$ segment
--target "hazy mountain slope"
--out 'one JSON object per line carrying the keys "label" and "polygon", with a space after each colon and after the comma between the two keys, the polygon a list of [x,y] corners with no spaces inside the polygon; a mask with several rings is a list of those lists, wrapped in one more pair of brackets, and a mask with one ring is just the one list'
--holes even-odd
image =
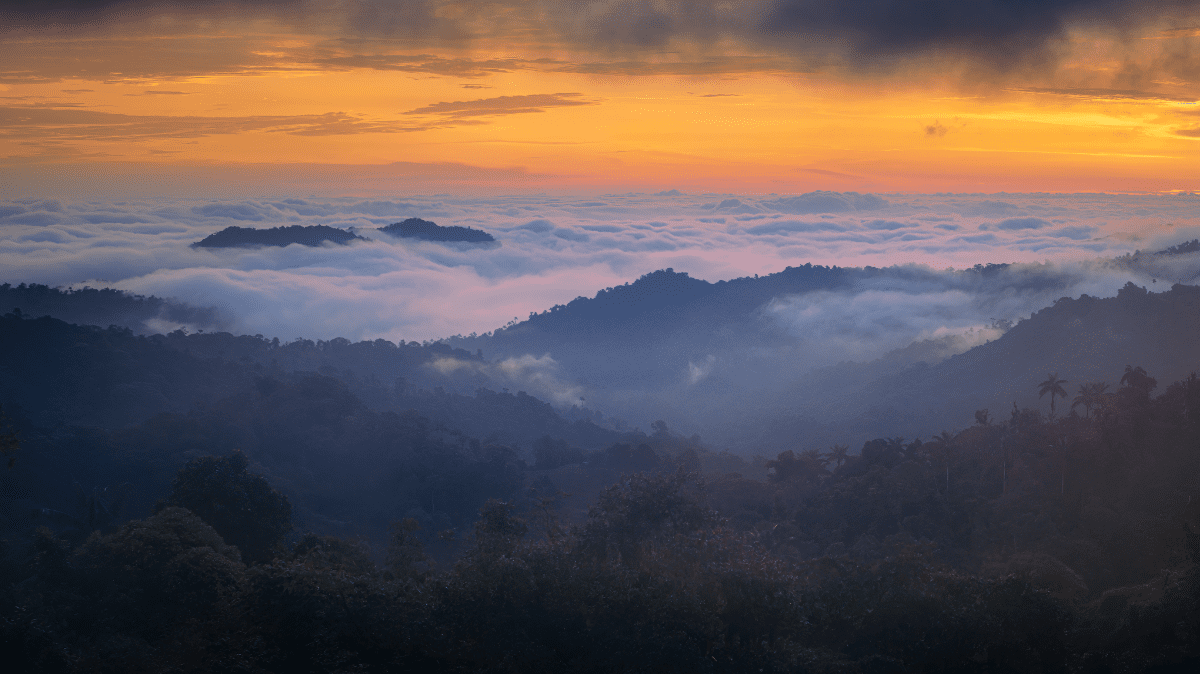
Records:
{"label": "hazy mountain slope", "polygon": [[[962,418],[965,426],[973,409],[988,408],[1003,415],[1015,400],[1020,406],[1037,406],[1048,412],[1050,400],[1037,398],[1036,387],[1050,372],[1070,381],[1067,387],[1072,398],[1084,382],[1107,382],[1115,389],[1127,365],[1141,366],[1164,385],[1200,369],[1200,286],[1175,285],[1169,292],[1152,293],[1128,283],[1114,298],[1097,299],[1086,295],[1076,299],[1065,298],[1017,325],[1000,339],[967,351],[928,368],[881,380],[888,405],[914,412],[927,405],[933,414]],[[1071,403],[1056,403],[1059,415],[1067,413]]]}
{"label": "hazy mountain slope", "polygon": [[[889,435],[897,428],[914,428],[919,417],[934,425],[949,423],[933,414],[914,415],[915,405],[941,404],[923,397],[893,405],[874,383],[888,376],[907,383],[906,368],[932,365],[1003,334],[1005,328],[1064,297],[1111,293],[1131,279],[1158,290],[1160,279],[1195,278],[1200,271],[1200,243],[1188,242],[1163,251],[1067,264],[978,265],[964,270],[940,270],[919,266],[849,268],[804,265],[766,276],[711,283],[668,269],[537,314],[487,335],[445,341],[483,354],[493,364],[538,357],[548,374],[529,391],[548,399],[586,398],[588,405],[641,426],[658,417],[686,433],[696,432],[713,441],[741,442],[783,419],[809,418],[805,430],[829,425],[830,435],[846,435],[845,424],[877,407],[850,435]],[[1009,397],[1024,384],[996,382],[999,396]],[[1078,375],[1099,379],[1102,364]],[[1173,371],[1181,368],[1173,359],[1163,366]],[[1120,360],[1114,355],[1096,363]]]}
{"label": "hazy mountain slope", "polygon": [[1115,391],[1127,365],[1142,367],[1163,386],[1200,369],[1200,286],[1175,286],[1169,291],[1155,294],[1130,283],[1113,298],[1065,298],[1025,319],[997,339],[931,365],[921,362],[895,371],[884,362],[875,362],[876,377],[869,377],[871,365],[848,364],[815,372],[765,408],[753,412],[744,423],[731,425],[729,435],[714,439],[748,447],[826,446],[840,441],[856,446],[866,439],[884,436],[927,437],[943,429],[962,429],[974,423],[974,410],[988,409],[993,419],[1006,419],[1014,403],[1049,413],[1049,398],[1037,396],[1037,387],[1051,372],[1066,380],[1069,399],[1056,401],[1058,416],[1067,414],[1081,383],[1106,382]]}
{"label": "hazy mountain slope", "polygon": [[128,328],[140,334],[160,332],[182,325],[204,329],[219,329],[223,326],[222,318],[214,307],[200,308],[158,297],[136,295],[109,288],[99,289],[89,287],[59,289],[40,284],[20,284],[15,286],[5,283],[0,285],[0,311],[8,312],[18,308],[27,317],[52,316],[69,323],[104,326],[117,325]]}

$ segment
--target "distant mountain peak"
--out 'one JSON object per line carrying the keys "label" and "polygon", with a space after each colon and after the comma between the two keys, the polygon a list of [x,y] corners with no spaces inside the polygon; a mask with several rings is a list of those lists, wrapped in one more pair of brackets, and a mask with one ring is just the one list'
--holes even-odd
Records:
{"label": "distant mountain peak", "polygon": [[315,247],[329,241],[343,246],[354,240],[367,240],[349,231],[323,225],[308,226],[294,225],[265,229],[245,228],[237,226],[232,226],[208,236],[192,245],[191,247],[218,248],[265,246],[286,246],[294,243]]}
{"label": "distant mountain peak", "polygon": [[496,241],[492,235],[484,231],[462,226],[441,226],[431,221],[413,217],[384,227],[378,230],[390,235],[405,238],[414,238],[428,241],[447,242],[488,243]]}

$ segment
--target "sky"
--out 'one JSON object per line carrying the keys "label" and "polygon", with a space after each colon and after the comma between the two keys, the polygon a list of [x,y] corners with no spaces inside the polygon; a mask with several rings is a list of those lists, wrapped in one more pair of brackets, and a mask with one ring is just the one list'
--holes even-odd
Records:
{"label": "sky", "polygon": [[90,0],[0,1],[0,162],[11,196],[63,197],[62,192],[213,196],[278,193],[298,184],[328,196],[409,193],[607,192],[632,189],[757,194],[826,190],[870,192],[1171,192],[1200,188],[1200,2],[1174,0],[929,0],[917,3],[901,0],[598,1],[582,0],[482,2],[350,0],[339,2],[157,2]]}
{"label": "sky", "polygon": [[[96,0],[0,1],[0,282],[108,286],[224,309],[230,331],[281,337],[423,340],[495,329],[509,321],[667,266],[710,281],[773,272],[794,264],[970,266],[990,262],[1069,265],[1190,240],[1200,229],[1200,3],[1173,1],[900,0],[693,2],[556,1],[132,2]],[[353,227],[374,240],[341,247],[216,251],[191,249],[189,244],[227,226],[272,227],[291,223]],[[501,245],[483,248],[388,240],[367,230],[412,216],[489,231]],[[1071,288],[1111,296],[1121,281],[1102,274]],[[987,318],[973,315],[946,325],[958,331]]]}

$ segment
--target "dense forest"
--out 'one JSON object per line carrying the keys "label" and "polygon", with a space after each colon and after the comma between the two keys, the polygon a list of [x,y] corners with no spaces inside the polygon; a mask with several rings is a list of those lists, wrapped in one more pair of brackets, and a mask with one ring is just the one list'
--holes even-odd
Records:
{"label": "dense forest", "polygon": [[[1069,298],[936,368],[908,368],[891,379],[897,406],[926,380],[959,397],[956,380],[981,386],[1010,380],[979,374],[985,366],[1010,373],[1011,387],[962,402],[1020,396],[1029,404],[994,404],[948,419],[913,436],[824,443],[800,432],[765,456],[733,454],[658,420],[645,431],[623,427],[593,410],[556,407],[525,392],[492,389],[481,369],[453,381],[475,393],[457,393],[436,365],[442,362],[485,363],[484,354],[441,343],[278,340],[216,332],[139,335],[127,328],[78,325],[17,310],[0,317],[0,444],[6,468],[0,468],[0,640],[18,671],[147,671],[341,672],[358,671],[1099,672],[1192,671],[1200,661],[1200,383],[1194,372],[1162,379],[1163,349],[1196,359],[1194,332],[1185,334],[1200,288],[1178,285],[1161,294],[1128,285],[1115,299]],[[1145,357],[1105,368],[1071,361],[1031,378],[1010,363],[1032,343],[1055,349],[1100,316],[1113,342],[1137,341]]]}

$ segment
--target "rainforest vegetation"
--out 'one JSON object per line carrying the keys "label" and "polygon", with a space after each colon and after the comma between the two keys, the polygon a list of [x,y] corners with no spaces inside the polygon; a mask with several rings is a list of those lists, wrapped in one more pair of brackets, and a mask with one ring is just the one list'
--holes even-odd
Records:
{"label": "rainforest vegetation", "polygon": [[922,435],[818,446],[798,435],[790,448],[755,458],[734,455],[656,421],[646,432],[624,428],[588,410],[556,407],[525,393],[485,388],[467,396],[435,387],[438,359],[481,363],[482,355],[441,344],[279,340],[206,333],[140,336],[125,328],[81,326],[13,311],[0,319],[1,449],[0,643],[15,671],[78,672],[238,671],[243,672],[457,671],[466,672],[1107,672],[1192,671],[1200,661],[1200,378],[1161,382],[1138,361],[1093,377],[1058,369],[1024,383],[1040,405],[982,409]]}

